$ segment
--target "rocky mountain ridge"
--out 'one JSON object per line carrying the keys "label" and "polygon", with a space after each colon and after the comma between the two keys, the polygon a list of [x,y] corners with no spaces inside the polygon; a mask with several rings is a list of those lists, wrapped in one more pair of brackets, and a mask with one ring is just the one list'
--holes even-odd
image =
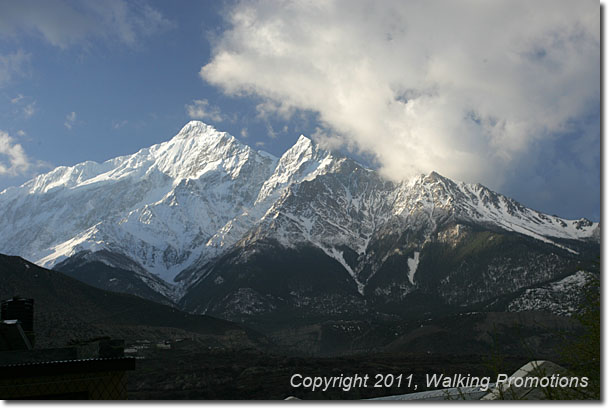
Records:
{"label": "rocky mountain ridge", "polygon": [[281,158],[253,149],[209,125],[193,120],[169,141],[100,164],[88,161],[71,167],[59,167],[20,186],[0,192],[0,252],[22,256],[41,265],[76,275],[92,263],[101,263],[109,269],[98,285],[138,289],[140,282],[165,299],[196,312],[209,312],[232,318],[303,306],[315,306],[323,311],[371,310],[371,303],[404,303],[409,293],[433,294],[447,304],[472,304],[572,273],[571,269],[599,250],[599,224],[584,219],[568,220],[534,211],[481,185],[453,181],[434,172],[399,183],[389,182],[351,159],[323,150],[303,135]]}

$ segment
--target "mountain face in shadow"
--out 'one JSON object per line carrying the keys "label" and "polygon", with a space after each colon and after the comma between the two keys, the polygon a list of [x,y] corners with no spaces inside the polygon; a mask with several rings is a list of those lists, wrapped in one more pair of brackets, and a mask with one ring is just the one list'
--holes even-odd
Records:
{"label": "mountain face in shadow", "polygon": [[138,339],[167,340],[178,338],[194,338],[212,345],[230,348],[251,348],[266,347],[268,343],[265,338],[255,332],[229,322],[203,315],[192,315],[172,307],[147,300],[132,295],[101,290],[83,283],[58,272],[42,268],[19,257],[0,255],[0,299],[4,300],[18,295],[34,299],[36,347],[60,347],[72,340],[82,340],[103,336],[109,336],[133,341]]}

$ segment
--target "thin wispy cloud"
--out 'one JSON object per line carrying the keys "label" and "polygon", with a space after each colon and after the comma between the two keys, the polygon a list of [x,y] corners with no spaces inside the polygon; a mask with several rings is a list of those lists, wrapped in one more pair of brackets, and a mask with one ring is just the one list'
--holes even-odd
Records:
{"label": "thin wispy cloud", "polygon": [[11,104],[15,107],[14,114],[20,114],[23,118],[28,119],[32,117],[36,113],[37,109],[37,102],[32,98],[19,93],[18,95],[10,99]]}
{"label": "thin wispy cloud", "polygon": [[76,45],[86,45],[96,40],[103,40],[117,42],[130,46],[137,44],[141,39],[174,26],[160,11],[144,2],[129,2],[122,0],[112,0],[101,2],[77,2],[66,0],[21,0],[0,2],[0,34],[6,38],[23,34],[38,36],[53,46],[64,48]]}
{"label": "thin wispy cloud", "polygon": [[75,123],[77,118],[77,114],[74,112],[72,112],[67,115],[66,116],[65,120],[64,125],[67,129],[72,129]]}
{"label": "thin wispy cloud", "polygon": [[[28,72],[31,56],[30,54],[25,52],[22,50],[18,50],[11,53],[5,53],[7,54],[0,53],[0,88],[10,83],[15,78],[21,77]],[[13,102],[14,98],[10,101]]]}
{"label": "thin wispy cloud", "polygon": [[112,124],[112,128],[114,129],[118,129],[122,128],[128,124],[128,120],[122,120],[120,121],[113,121]]}
{"label": "thin wispy cloud", "polygon": [[193,104],[186,104],[185,108],[189,117],[192,119],[197,119],[208,120],[216,122],[220,122],[224,120],[218,107],[212,105],[205,99],[201,99],[199,100],[193,100]]}
{"label": "thin wispy cloud", "polygon": [[18,94],[17,96],[11,99],[11,103],[13,104],[17,104],[24,99],[24,96],[22,94]]}
{"label": "thin wispy cloud", "polygon": [[36,101],[34,101],[30,103],[25,105],[22,109],[23,114],[25,118],[29,118],[33,116],[35,114],[36,110]]}
{"label": "thin wispy cloud", "polygon": [[298,108],[284,100],[266,99],[263,102],[256,105],[257,118],[265,120],[269,120],[271,118],[279,118],[284,120],[288,120],[295,115]]}

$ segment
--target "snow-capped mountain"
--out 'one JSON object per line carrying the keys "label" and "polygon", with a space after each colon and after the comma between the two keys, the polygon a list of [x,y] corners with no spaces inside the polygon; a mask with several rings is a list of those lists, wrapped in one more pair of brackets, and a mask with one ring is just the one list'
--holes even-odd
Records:
{"label": "snow-capped mountain", "polygon": [[[40,265],[74,273],[95,260],[109,268],[108,281],[120,273],[133,272],[136,279],[156,292],[195,311],[251,313],[270,311],[291,301],[289,306],[316,303],[318,307],[341,309],[381,298],[400,300],[417,289],[437,291],[444,303],[468,303],[482,301],[498,292],[488,282],[499,284],[513,283],[505,291],[515,290],[560,276],[591,247],[599,249],[599,224],[584,220],[568,220],[536,212],[480,185],[456,182],[432,172],[398,184],[382,179],[377,173],[348,158],[323,150],[303,135],[280,159],[242,144],[233,137],[201,122],[191,121],[169,141],[100,164],[89,161],[70,167],[61,167],[0,193],[0,253],[19,255]],[[455,290],[455,280],[474,273],[485,276],[486,289]],[[434,252],[455,257],[455,265],[435,266]],[[294,271],[278,278],[268,273],[279,268]],[[524,251],[512,256],[506,253],[506,244]],[[484,256],[477,264],[469,259],[480,250]],[[320,268],[332,273],[319,275]],[[309,283],[317,280],[326,287]]]}
{"label": "snow-capped mountain", "polygon": [[7,252],[25,255],[45,267],[49,267],[82,250],[95,251],[105,249],[125,254],[154,274],[169,281],[204,250],[215,250],[206,243],[232,219],[241,214],[256,201],[257,192],[275,167],[276,158],[259,153],[240,143],[230,136],[202,123],[190,122],[170,141],[141,150],[133,155],[116,158],[100,164],[87,162],[71,167],[60,167],[49,173],[38,177],[18,188],[10,188],[1,194],[3,227],[0,234],[1,248]]}

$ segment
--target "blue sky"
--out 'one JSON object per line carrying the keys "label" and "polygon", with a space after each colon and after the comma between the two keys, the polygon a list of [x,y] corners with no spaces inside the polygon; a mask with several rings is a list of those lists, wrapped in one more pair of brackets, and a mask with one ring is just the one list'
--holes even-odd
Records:
{"label": "blue sky", "polygon": [[397,180],[433,170],[457,180],[480,182],[535,209],[570,218],[584,217],[600,220],[600,162],[599,3],[588,1],[514,1],[476,2],[363,1],[285,2],[251,1],[121,1],[93,2],[61,0],[34,1],[0,2],[0,189],[21,183],[58,165],[70,165],[87,160],[101,161],[170,139],[189,119],[201,119],[259,149],[280,155],[303,133],[324,146],[369,159],[386,177]]}

